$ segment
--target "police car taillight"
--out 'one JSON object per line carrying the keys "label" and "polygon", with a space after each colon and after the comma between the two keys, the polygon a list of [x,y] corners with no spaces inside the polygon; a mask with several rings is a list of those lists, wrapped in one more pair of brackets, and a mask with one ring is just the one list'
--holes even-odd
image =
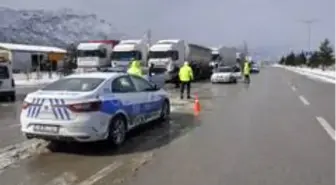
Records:
{"label": "police car taillight", "polygon": [[87,112],[98,111],[100,109],[101,103],[100,101],[94,101],[96,102],[92,102],[84,103],[74,104],[68,105],[68,107],[71,111],[76,112]]}
{"label": "police car taillight", "polygon": [[22,109],[25,109],[29,107],[30,105],[31,104],[27,102],[23,102],[22,107]]}

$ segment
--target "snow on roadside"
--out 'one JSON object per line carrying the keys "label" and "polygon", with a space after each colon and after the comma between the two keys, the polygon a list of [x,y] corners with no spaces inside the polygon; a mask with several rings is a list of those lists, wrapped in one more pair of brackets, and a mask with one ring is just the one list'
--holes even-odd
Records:
{"label": "snow on roadside", "polygon": [[15,80],[15,85],[18,86],[34,86],[45,85],[53,82],[59,79],[33,79],[31,80]]}
{"label": "snow on roadside", "polygon": [[20,73],[18,74],[14,74],[14,76],[15,84],[18,86],[34,86],[45,85],[53,82],[61,78],[58,74],[54,73],[50,74],[52,75],[50,77],[48,73],[41,73],[39,78],[37,74],[38,73],[30,73],[29,76],[29,80],[26,74]]}
{"label": "snow on roadside", "polygon": [[15,164],[21,160],[31,157],[35,154],[44,152],[47,145],[47,142],[41,141],[43,140],[39,140],[31,139],[33,140],[28,140],[17,144],[8,146],[2,149],[0,149],[0,173],[1,173],[7,168]]}
{"label": "snow on roadside", "polygon": [[335,71],[323,71],[319,69],[313,69],[301,67],[297,67],[287,66],[276,64],[275,63],[274,67],[279,67],[295,72],[299,74],[304,75],[311,78],[321,80],[325,82],[334,83],[335,85],[336,81],[335,76]]}

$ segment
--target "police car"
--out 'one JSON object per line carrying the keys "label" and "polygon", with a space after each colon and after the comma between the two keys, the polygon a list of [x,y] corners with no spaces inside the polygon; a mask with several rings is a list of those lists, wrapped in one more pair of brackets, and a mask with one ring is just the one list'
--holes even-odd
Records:
{"label": "police car", "polygon": [[224,67],[220,67],[214,70],[214,71],[211,77],[211,82],[214,83],[237,83],[237,81],[240,77],[241,79],[241,73],[239,68],[238,67],[234,67],[226,66]]}
{"label": "police car", "polygon": [[170,103],[167,92],[141,77],[135,76],[119,72],[105,73],[107,72],[92,72],[90,73],[74,74],[61,79],[46,86],[38,91],[28,94],[25,99],[23,104],[20,118],[21,124],[21,130],[28,139],[33,138],[37,138],[54,141],[64,140],[68,141],[85,142],[89,142],[103,140],[107,140],[116,145],[120,145],[124,142],[126,133],[130,130],[138,126],[157,119],[166,119],[170,113]]}

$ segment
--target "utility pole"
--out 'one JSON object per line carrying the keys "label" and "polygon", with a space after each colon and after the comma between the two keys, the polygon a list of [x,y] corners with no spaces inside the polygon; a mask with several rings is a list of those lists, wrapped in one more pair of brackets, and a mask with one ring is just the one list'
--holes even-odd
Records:
{"label": "utility pole", "polygon": [[308,34],[307,47],[309,53],[311,49],[311,28],[312,24],[317,23],[315,22],[319,22],[318,21],[314,19],[310,19],[308,20],[302,20],[298,22],[308,25],[307,26]]}
{"label": "utility pole", "polygon": [[[151,40],[152,34],[151,33],[151,29],[148,29],[146,33],[146,41],[148,45],[148,48],[152,47],[151,46]],[[147,60],[146,58],[145,65],[148,66],[149,66],[148,61],[148,54],[147,56]]]}
{"label": "utility pole", "polygon": [[152,37],[151,33],[151,29],[148,29],[147,34],[147,41],[150,48],[151,45],[151,35]]}

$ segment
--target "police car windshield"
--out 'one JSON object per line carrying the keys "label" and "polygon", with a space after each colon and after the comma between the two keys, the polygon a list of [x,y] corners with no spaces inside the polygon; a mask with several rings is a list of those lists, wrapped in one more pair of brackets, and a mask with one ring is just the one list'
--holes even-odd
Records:
{"label": "police car windshield", "polygon": [[8,79],[9,77],[9,72],[7,67],[5,66],[0,66],[0,79]]}
{"label": "police car windshield", "polygon": [[101,78],[65,78],[67,79],[62,79],[55,82],[46,86],[47,87],[42,88],[42,90],[47,91],[69,91],[82,92],[86,92],[91,91],[97,88],[105,79]]}

